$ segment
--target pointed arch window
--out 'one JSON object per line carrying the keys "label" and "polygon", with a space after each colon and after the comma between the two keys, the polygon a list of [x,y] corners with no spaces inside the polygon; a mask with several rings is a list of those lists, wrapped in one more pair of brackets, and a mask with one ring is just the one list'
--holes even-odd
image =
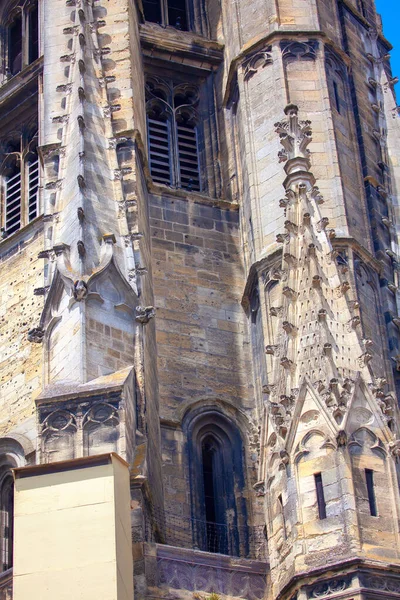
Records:
{"label": "pointed arch window", "polygon": [[2,236],[4,238],[14,233],[33,220],[39,215],[39,181],[40,169],[37,148],[37,131],[36,126],[28,132],[26,131],[10,139],[5,143],[1,168],[1,173],[3,185],[3,203]]}
{"label": "pointed arch window", "polygon": [[194,547],[210,552],[240,556],[249,556],[250,548],[244,468],[244,450],[241,436],[235,424],[221,413],[211,410],[191,417],[184,425],[188,439],[192,508],[192,534]]}
{"label": "pointed arch window", "polygon": [[174,187],[197,191],[201,191],[199,154],[199,139],[198,116],[196,108],[199,102],[199,90],[196,85],[188,83],[178,83],[152,76],[146,79],[146,106],[150,172],[154,181]]}
{"label": "pointed arch window", "polygon": [[1,552],[1,570],[3,572],[9,569],[13,566],[13,541],[14,519],[14,483],[13,478],[10,472],[7,472],[3,478],[0,485],[0,501],[1,505],[0,510],[0,530]]}
{"label": "pointed arch window", "polygon": [[39,58],[39,23],[38,4],[37,0],[21,0],[14,9],[9,12],[8,19],[5,23],[5,70],[7,77],[11,77],[17,74],[27,66]]}
{"label": "pointed arch window", "polygon": [[146,21],[157,23],[163,26],[171,26],[180,30],[188,30],[188,16],[186,0],[143,0],[143,5],[144,17]]}

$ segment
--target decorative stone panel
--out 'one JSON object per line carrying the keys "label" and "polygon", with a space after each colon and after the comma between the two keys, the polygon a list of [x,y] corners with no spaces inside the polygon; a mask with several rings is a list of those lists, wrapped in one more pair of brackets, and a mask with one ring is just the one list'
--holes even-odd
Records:
{"label": "decorative stone panel", "polygon": [[169,588],[220,594],[253,600],[260,600],[264,597],[266,589],[266,575],[268,567],[267,563],[259,561],[197,551],[166,546],[157,545],[157,559],[158,585]]}

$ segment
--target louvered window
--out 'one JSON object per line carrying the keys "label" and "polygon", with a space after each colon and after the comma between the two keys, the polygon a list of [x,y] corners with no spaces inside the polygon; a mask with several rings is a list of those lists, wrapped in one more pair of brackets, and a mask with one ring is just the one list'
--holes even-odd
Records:
{"label": "louvered window", "polygon": [[171,26],[180,30],[188,30],[188,22],[186,0],[143,0],[143,5],[144,17],[146,21],[157,23],[164,26]]}
{"label": "louvered window", "polygon": [[23,131],[20,138],[12,140],[5,144],[6,150],[1,171],[3,186],[3,205],[4,209],[1,221],[3,239],[19,230],[33,220],[39,215],[39,191],[40,165],[36,149],[37,137],[34,128],[28,135],[26,127],[22,127]]}
{"label": "louvered window", "polygon": [[38,216],[38,203],[39,181],[39,161],[37,155],[28,164],[27,172],[28,178],[28,221],[32,221],[34,219]]}
{"label": "louvered window", "polygon": [[150,169],[152,177],[155,182],[195,191],[201,191],[199,157],[198,120],[196,108],[199,100],[198,88],[190,84],[179,84],[156,77],[148,77],[146,84],[146,98],[149,156]]}
{"label": "louvered window", "polygon": [[148,117],[148,124],[149,150],[150,168],[154,181],[166,184],[171,186],[171,172],[170,149],[170,125],[169,121],[163,121],[149,118]]}
{"label": "louvered window", "polygon": [[177,128],[179,164],[180,181],[181,187],[188,189],[200,190],[199,168],[198,153],[198,147],[197,132],[196,128],[187,127],[178,124]]}
{"label": "louvered window", "polygon": [[15,168],[10,176],[6,178],[5,203],[5,228],[8,235],[13,233],[21,227],[21,212],[22,208],[21,204],[22,190],[21,172],[20,167],[16,165]]}

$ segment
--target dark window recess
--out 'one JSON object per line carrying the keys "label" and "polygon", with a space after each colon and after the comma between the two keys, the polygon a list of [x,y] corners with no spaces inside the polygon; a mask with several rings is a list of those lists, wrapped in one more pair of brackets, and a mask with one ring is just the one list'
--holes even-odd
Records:
{"label": "dark window recess", "polygon": [[146,21],[162,24],[163,23],[161,7],[161,3],[160,0],[143,0],[144,17]]}
{"label": "dark window recess", "polygon": [[8,45],[9,46],[8,53],[8,70],[12,76],[20,72],[22,68],[22,16],[17,16],[9,28]]}
{"label": "dark window recess", "polygon": [[8,474],[6,478],[3,482],[1,493],[1,551],[2,571],[5,571],[9,569],[13,566],[13,541],[14,519],[14,489],[13,478]]}
{"label": "dark window recess", "polygon": [[215,553],[222,553],[226,554],[228,552],[227,535],[227,527],[224,521],[225,519],[221,486],[223,477],[223,472],[221,452],[219,447],[212,438],[207,438],[202,445],[203,476],[206,525],[206,539],[207,551]]}
{"label": "dark window recess", "polygon": [[177,29],[184,30],[188,29],[187,23],[186,0],[167,0],[168,8],[168,24]]}
{"label": "dark window recess", "polygon": [[367,488],[368,499],[370,511],[370,516],[378,516],[376,500],[373,477],[374,473],[372,469],[365,469],[366,482]]}
{"label": "dark window recess", "polygon": [[199,148],[196,106],[199,101],[197,86],[189,84],[179,84],[156,77],[149,77],[146,83],[146,103],[150,172],[155,182],[193,191],[201,191],[199,156]]}
{"label": "dark window recess", "polygon": [[38,12],[38,8],[36,4],[29,13],[29,63],[31,63],[38,59],[39,55],[39,29]]}
{"label": "dark window recess", "polygon": [[186,0],[143,0],[143,8],[145,21],[157,23],[164,26],[168,26],[168,25],[180,30],[188,30],[188,22],[186,6]]}
{"label": "dark window recess", "polygon": [[340,99],[338,85],[335,80],[334,82],[333,80],[333,89],[334,93],[335,105],[337,111],[340,115],[341,110],[340,105]]}
{"label": "dark window recess", "polygon": [[21,169],[19,161],[15,160],[8,172],[5,183],[5,229],[8,235],[13,233],[21,228],[21,215],[22,185]]}
{"label": "dark window recess", "polygon": [[38,59],[39,55],[39,18],[38,5],[37,1],[24,2],[20,0],[18,4],[18,12],[10,20],[5,31],[7,43],[6,52],[6,73],[8,77],[16,75],[28,65]]}
{"label": "dark window recess", "polygon": [[326,514],[326,505],[324,495],[324,491],[323,486],[322,477],[321,473],[314,474],[317,499],[319,519],[325,519],[327,515]]}

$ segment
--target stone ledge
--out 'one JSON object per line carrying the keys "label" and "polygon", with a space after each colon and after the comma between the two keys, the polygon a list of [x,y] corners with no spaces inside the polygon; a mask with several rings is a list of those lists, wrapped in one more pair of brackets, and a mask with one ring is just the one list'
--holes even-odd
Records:
{"label": "stone ledge", "polygon": [[149,568],[156,567],[157,584],[163,588],[193,592],[215,593],[230,597],[246,598],[248,600],[261,600],[265,595],[269,566],[267,562],[199,551],[158,544],[144,544],[144,551],[145,558]]}

